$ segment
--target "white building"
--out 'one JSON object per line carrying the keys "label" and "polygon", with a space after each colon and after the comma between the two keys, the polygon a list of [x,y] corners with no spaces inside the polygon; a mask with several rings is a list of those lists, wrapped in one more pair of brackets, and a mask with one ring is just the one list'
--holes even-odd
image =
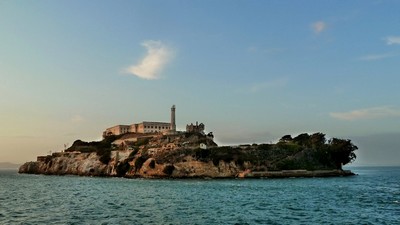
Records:
{"label": "white building", "polygon": [[157,133],[172,132],[176,132],[175,113],[175,106],[174,104],[171,108],[171,122],[162,122],[144,121],[140,123],[128,125],[117,125],[106,129],[103,133],[103,137],[109,136],[112,135],[118,135],[128,133]]}

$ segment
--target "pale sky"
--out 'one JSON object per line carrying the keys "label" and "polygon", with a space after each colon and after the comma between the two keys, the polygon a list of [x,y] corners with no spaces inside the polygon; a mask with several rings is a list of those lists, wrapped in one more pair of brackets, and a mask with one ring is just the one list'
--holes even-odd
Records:
{"label": "pale sky", "polygon": [[353,1],[293,1],[289,0],[249,1],[212,0],[184,1],[164,0],[128,1],[62,1],[42,0],[36,1],[2,0],[0,7],[0,162],[20,163],[35,160],[36,156],[63,150],[64,144],[71,145],[76,138],[87,141],[100,140],[103,129],[118,124],[129,124],[145,121],[169,121],[170,106],[176,104],[177,128],[183,130],[187,123],[204,122],[207,131],[213,131],[218,144],[259,143],[273,142],[287,134],[295,135],[306,132],[324,132],[329,137],[350,138],[358,147],[356,165],[400,165],[400,2],[371,0]]}

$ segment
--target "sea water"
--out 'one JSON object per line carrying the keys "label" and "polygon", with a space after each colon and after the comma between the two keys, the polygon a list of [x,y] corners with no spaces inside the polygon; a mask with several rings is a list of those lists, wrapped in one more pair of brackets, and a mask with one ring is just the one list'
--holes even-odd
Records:
{"label": "sea water", "polygon": [[400,167],[361,167],[351,169],[359,175],[350,177],[324,178],[251,179],[235,179],[213,180],[198,179],[180,180],[158,180],[67,176],[54,176],[19,174],[13,170],[0,170],[0,224],[400,224]]}

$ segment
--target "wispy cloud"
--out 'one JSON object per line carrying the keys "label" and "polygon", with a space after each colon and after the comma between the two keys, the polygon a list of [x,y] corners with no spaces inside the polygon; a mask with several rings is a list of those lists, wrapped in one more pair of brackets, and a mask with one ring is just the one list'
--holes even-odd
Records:
{"label": "wispy cloud", "polygon": [[400,36],[389,36],[385,38],[384,37],[384,41],[386,41],[386,44],[389,45],[400,44]]}
{"label": "wispy cloud", "polygon": [[365,61],[372,61],[379,60],[387,58],[389,58],[393,57],[398,56],[398,54],[390,53],[385,53],[383,54],[372,54],[359,57],[358,60]]}
{"label": "wispy cloud", "polygon": [[282,87],[286,86],[289,80],[286,78],[277,78],[279,79],[272,80],[270,81],[253,84],[250,89],[251,92],[258,92],[266,89]]}
{"label": "wispy cloud", "polygon": [[373,119],[391,117],[400,117],[400,108],[396,108],[391,106],[384,106],[380,107],[377,107],[362,109],[355,110],[347,112],[336,112],[330,113],[330,116],[337,119],[342,120],[346,120],[350,121],[352,120],[369,119]]}
{"label": "wispy cloud", "polygon": [[315,34],[319,34],[325,30],[327,29],[327,24],[323,21],[318,21],[316,22],[315,22],[311,24],[311,28],[312,28]]}
{"label": "wispy cloud", "polygon": [[250,46],[247,48],[247,52],[254,53],[259,51],[259,48],[255,46]]}
{"label": "wispy cloud", "polygon": [[160,74],[166,65],[166,64],[170,62],[174,55],[172,50],[167,46],[160,41],[146,40],[141,44],[147,49],[147,53],[142,60],[135,65],[133,65],[126,69],[125,71],[138,77],[144,79],[152,80],[160,78]]}
{"label": "wispy cloud", "polygon": [[70,118],[70,122],[75,123],[80,123],[85,121],[84,117],[80,115],[75,115]]}

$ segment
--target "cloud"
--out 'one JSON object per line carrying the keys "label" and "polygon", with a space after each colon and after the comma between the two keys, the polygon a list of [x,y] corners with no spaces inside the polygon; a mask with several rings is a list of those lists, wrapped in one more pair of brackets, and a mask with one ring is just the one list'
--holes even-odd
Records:
{"label": "cloud", "polygon": [[325,22],[321,21],[316,21],[318,22],[313,22],[315,23],[311,24],[311,26],[315,34],[318,34],[324,31],[325,29],[326,31],[327,25]]}
{"label": "cloud", "polygon": [[359,57],[358,60],[365,61],[371,61],[380,60],[382,59],[394,57],[398,55],[399,54],[388,53],[384,53],[386,54],[372,54]]}
{"label": "cloud", "polygon": [[80,115],[75,115],[71,117],[70,121],[74,123],[79,123],[85,121],[85,119]]}
{"label": "cloud", "polygon": [[400,44],[400,36],[389,36],[383,39],[386,41],[387,45]]}
{"label": "cloud", "polygon": [[284,87],[288,83],[288,79],[286,78],[279,78],[271,81],[265,82],[264,82],[253,84],[250,89],[251,92],[258,92],[267,89],[280,87]]}
{"label": "cloud", "polygon": [[362,109],[355,110],[348,112],[334,112],[330,113],[330,116],[336,119],[342,120],[346,120],[350,121],[352,120],[369,119],[373,119],[391,117],[400,117],[400,109],[398,108],[393,107],[389,106],[383,106],[381,107],[377,107]]}
{"label": "cloud", "polygon": [[150,80],[159,79],[161,71],[163,70],[167,63],[171,61],[173,57],[173,51],[168,47],[160,41],[146,40],[141,44],[147,49],[147,53],[142,60],[135,65],[133,65],[126,69],[126,73],[132,74],[140,78]]}
{"label": "cloud", "polygon": [[247,48],[247,51],[253,53],[260,51],[259,50],[259,48],[255,46],[251,46]]}

